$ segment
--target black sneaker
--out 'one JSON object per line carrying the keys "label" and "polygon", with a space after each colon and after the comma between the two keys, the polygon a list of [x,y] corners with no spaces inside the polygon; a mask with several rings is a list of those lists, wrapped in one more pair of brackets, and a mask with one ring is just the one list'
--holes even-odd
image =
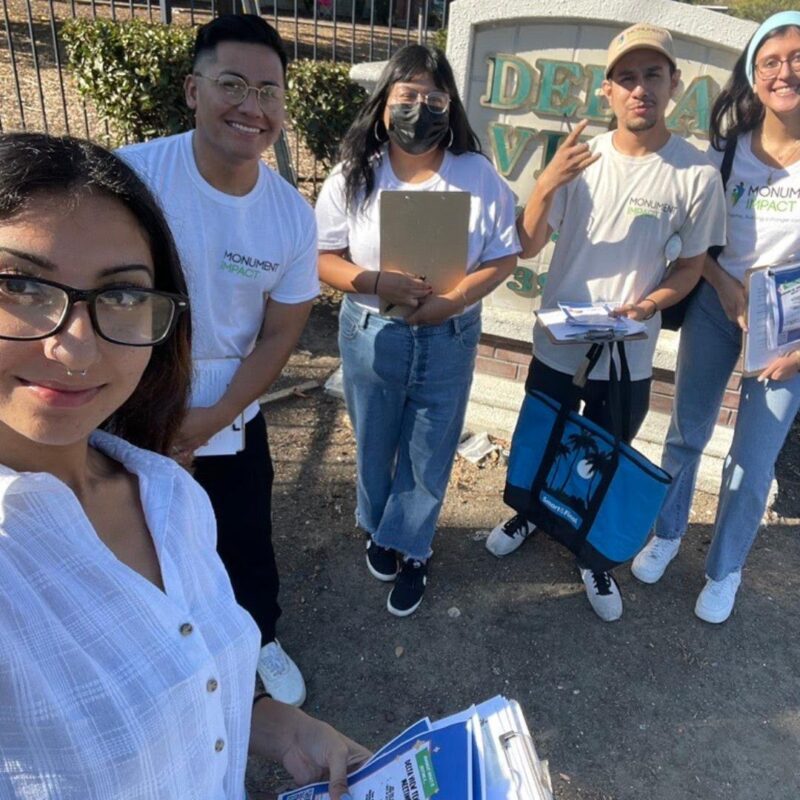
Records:
{"label": "black sneaker", "polygon": [[367,551],[366,560],[369,571],[376,579],[386,582],[394,580],[399,570],[397,552],[393,549],[381,547],[370,537],[367,542]]}
{"label": "black sneaker", "polygon": [[410,615],[417,609],[422,601],[427,581],[427,563],[413,559],[407,559],[403,561],[402,566],[397,576],[395,584],[387,599],[387,608],[390,613],[396,616],[403,617]]}

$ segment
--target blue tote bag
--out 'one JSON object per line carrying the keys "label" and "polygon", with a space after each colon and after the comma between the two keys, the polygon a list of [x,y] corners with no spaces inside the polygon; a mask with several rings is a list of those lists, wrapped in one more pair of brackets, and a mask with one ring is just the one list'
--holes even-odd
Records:
{"label": "blue tote bag", "polygon": [[[505,502],[573,552],[582,566],[597,571],[605,571],[634,557],[644,544],[663,502],[672,477],[624,441],[627,436],[630,376],[622,342],[608,344],[612,351],[609,391],[614,432],[608,431],[538,391],[526,394],[513,437],[504,497]],[[599,357],[603,345],[595,345],[589,352],[588,373]],[[618,379],[613,357],[613,346],[618,344],[622,381]]]}

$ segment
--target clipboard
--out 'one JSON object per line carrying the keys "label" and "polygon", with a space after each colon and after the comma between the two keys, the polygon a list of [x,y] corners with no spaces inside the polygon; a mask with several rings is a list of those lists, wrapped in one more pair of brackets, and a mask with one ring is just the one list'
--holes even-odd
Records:
{"label": "clipboard", "polygon": [[800,331],[792,331],[785,341],[779,342],[774,346],[770,343],[770,325],[779,325],[779,320],[774,317],[779,314],[774,295],[776,277],[800,281],[800,257],[794,255],[791,259],[772,265],[765,265],[748,269],[745,274],[746,314],[748,329],[743,335],[742,374],[746,377],[752,377],[759,374],[776,358],[789,353],[800,348]]}
{"label": "clipboard", "polygon": [[[382,192],[380,198],[380,271],[406,271],[424,278],[437,294],[451,291],[466,275],[471,194],[464,191],[387,191]],[[380,300],[380,314],[396,317],[405,317],[413,310],[412,306],[396,305]]]}
{"label": "clipboard", "polygon": [[565,345],[605,343],[615,341],[630,341],[643,340],[648,338],[646,330],[638,330],[642,323],[625,319],[623,324],[627,324],[629,330],[611,331],[596,331],[588,328],[584,333],[568,322],[566,314],[560,309],[540,309],[533,312],[551,343],[561,346]]}

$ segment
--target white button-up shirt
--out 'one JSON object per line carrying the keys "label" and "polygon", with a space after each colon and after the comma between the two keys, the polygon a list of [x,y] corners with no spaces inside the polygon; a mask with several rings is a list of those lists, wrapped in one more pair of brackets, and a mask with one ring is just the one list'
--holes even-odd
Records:
{"label": "white button-up shirt", "polygon": [[235,602],[229,580],[215,549],[215,520],[207,496],[185,471],[169,459],[135,448],[117,437],[97,432],[91,443],[138,477],[142,506],[160,563],[165,592],[117,559],[98,537],[71,489],[50,474],[18,473],[0,464],[0,799],[41,800],[242,800],[259,634],[255,623]]}

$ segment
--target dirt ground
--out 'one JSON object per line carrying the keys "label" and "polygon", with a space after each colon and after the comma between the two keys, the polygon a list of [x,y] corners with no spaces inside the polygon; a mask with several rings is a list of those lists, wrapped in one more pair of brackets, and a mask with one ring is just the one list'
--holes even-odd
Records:
{"label": "dirt ground", "polygon": [[[800,570],[800,520],[771,514],[749,559],[734,616],[722,626],[705,625],[692,614],[695,597],[703,583],[703,559],[708,546],[715,499],[699,495],[684,546],[662,582],[651,587],[638,583],[625,566],[617,571],[626,607],[621,621],[605,625],[591,612],[569,555],[541,534],[507,559],[497,560],[484,549],[485,534],[508,513],[501,500],[504,464],[491,461],[481,467],[457,460],[439,527],[425,600],[417,613],[406,619],[390,617],[385,607],[387,587],[374,580],[364,567],[364,537],[354,526],[354,446],[343,403],[317,388],[265,406],[277,476],[274,494],[276,546],[281,573],[284,616],[279,627],[280,640],[301,666],[308,684],[307,709],[373,749],[424,714],[439,717],[501,692],[523,706],[540,756],[548,760],[557,800],[797,800],[800,796]],[[328,301],[317,305],[308,330],[280,383],[286,387],[324,378],[337,366],[335,305]],[[247,776],[254,799],[286,786],[286,776],[253,759]],[[782,490],[784,506],[796,496],[791,479]]]}

